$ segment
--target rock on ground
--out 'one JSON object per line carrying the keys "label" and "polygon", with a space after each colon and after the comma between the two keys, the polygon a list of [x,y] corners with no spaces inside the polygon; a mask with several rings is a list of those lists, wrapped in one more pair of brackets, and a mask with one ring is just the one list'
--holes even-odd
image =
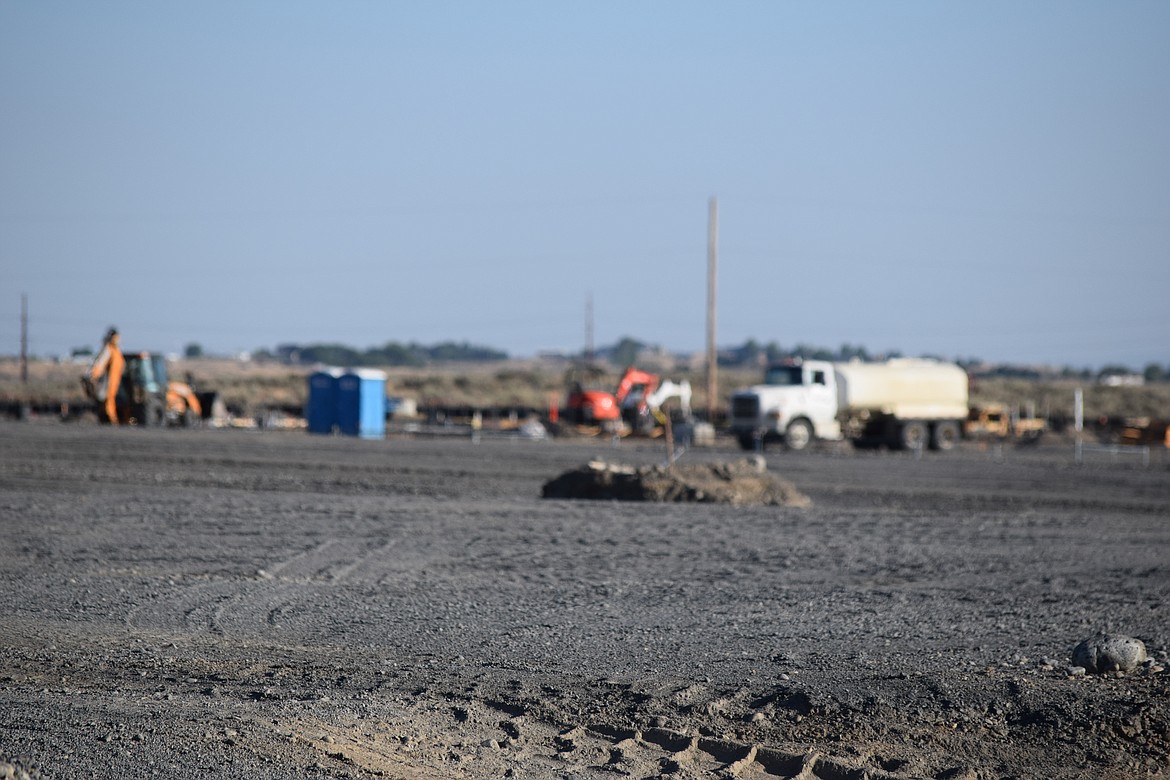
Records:
{"label": "rock on ground", "polygon": [[1078,644],[1074,650],[1072,659],[1074,666],[1082,667],[1091,673],[1105,673],[1117,671],[1127,672],[1135,669],[1149,658],[1143,641],[1131,637],[1099,633]]}

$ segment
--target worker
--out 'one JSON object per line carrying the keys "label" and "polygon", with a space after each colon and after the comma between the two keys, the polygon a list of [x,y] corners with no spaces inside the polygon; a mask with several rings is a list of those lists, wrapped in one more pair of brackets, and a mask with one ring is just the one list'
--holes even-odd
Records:
{"label": "worker", "polygon": [[120,347],[120,337],[116,328],[112,327],[106,333],[102,348],[91,364],[89,375],[94,384],[96,398],[102,404],[99,408],[99,415],[103,417],[103,421],[115,425],[119,423],[117,414],[116,397],[122,379],[125,363]]}

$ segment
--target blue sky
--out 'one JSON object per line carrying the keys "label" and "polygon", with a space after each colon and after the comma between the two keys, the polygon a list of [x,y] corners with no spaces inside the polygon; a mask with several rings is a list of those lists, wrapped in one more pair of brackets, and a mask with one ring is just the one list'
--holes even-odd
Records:
{"label": "blue sky", "polygon": [[28,295],[31,352],[46,356],[96,344],[107,325],[118,325],[128,346],[178,352],[190,342],[220,354],[311,341],[369,347],[391,341],[471,341],[520,355],[584,348],[586,299],[592,295],[596,345],[629,336],[681,351],[704,348],[708,200],[719,203],[718,343],[861,344],[872,350],[1075,366],[1170,364],[1170,4],[1163,2],[637,2],[346,2],[3,2],[0,11],[0,355],[19,352],[20,295]]}

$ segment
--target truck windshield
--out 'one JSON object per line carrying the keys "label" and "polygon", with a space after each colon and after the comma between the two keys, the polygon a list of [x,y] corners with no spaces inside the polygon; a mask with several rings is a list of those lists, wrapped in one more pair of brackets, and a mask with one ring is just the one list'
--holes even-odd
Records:
{"label": "truck windshield", "polygon": [[798,366],[775,366],[767,369],[764,379],[764,383],[768,385],[789,386],[798,386],[802,384],[802,367]]}

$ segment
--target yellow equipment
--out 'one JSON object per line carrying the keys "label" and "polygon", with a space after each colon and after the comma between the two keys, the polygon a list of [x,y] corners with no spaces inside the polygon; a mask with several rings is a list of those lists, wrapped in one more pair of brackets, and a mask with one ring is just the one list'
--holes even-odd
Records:
{"label": "yellow equipment", "polygon": [[125,424],[152,427],[173,424],[189,427],[197,425],[202,420],[202,409],[199,399],[187,383],[168,381],[166,360],[163,356],[145,352],[125,354],[120,349],[120,337],[116,329],[112,328],[107,332],[103,348],[93,361],[82,382],[86,395],[95,402],[101,421],[112,425]]}
{"label": "yellow equipment", "polygon": [[992,438],[1005,439],[1012,438],[1025,442],[1035,442],[1047,429],[1046,419],[1032,416],[1024,416],[1002,404],[989,404],[982,406],[971,407],[965,426],[965,435],[969,438]]}

